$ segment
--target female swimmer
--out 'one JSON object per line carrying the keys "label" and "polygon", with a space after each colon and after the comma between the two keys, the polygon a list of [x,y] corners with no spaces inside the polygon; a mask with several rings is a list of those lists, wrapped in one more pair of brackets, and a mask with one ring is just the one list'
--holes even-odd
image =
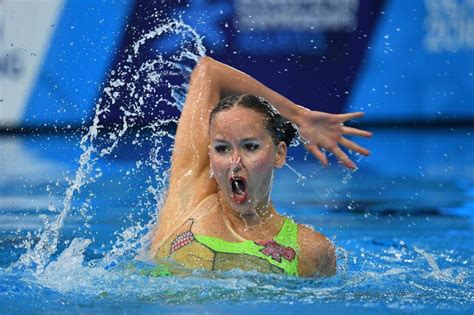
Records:
{"label": "female swimmer", "polygon": [[364,113],[331,114],[309,110],[294,103],[241,72],[207,57],[202,57],[192,72],[188,94],[178,125],[170,173],[170,182],[164,206],[161,210],[152,245],[152,252],[155,259],[161,262],[174,262],[186,268],[224,271],[232,269],[253,270],[298,276],[331,275],[335,273],[335,249],[325,236],[278,213],[271,202],[270,195],[274,168],[280,168],[284,165],[288,146],[296,134],[295,124],[305,143],[305,148],[324,164],[329,164],[322,148],[332,151],[347,168],[356,168],[354,164],[338,145],[368,156],[368,151],[344,137],[344,135],[371,136],[369,132],[342,125],[345,121],[360,117]]}

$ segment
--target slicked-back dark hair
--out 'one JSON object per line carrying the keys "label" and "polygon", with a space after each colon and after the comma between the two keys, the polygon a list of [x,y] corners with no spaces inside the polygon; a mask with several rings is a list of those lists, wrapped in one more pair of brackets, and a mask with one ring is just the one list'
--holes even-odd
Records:
{"label": "slicked-back dark hair", "polygon": [[209,126],[217,113],[225,111],[237,106],[250,109],[263,115],[263,119],[265,127],[269,132],[275,145],[278,145],[282,140],[288,146],[290,145],[297,135],[297,130],[295,125],[281,116],[279,112],[266,100],[264,98],[246,94],[231,96],[221,99],[217,105],[213,109],[210,114],[209,122]]}

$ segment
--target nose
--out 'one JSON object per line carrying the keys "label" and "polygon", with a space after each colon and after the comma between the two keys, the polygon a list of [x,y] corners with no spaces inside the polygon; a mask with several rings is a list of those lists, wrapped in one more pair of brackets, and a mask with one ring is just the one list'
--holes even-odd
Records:
{"label": "nose", "polygon": [[240,159],[241,161],[240,155],[239,157],[238,153],[233,153],[229,158],[231,164],[240,164]]}
{"label": "nose", "polygon": [[229,157],[230,166],[231,170],[232,173],[236,173],[240,171],[242,168],[241,163],[241,159],[240,157],[236,152]]}

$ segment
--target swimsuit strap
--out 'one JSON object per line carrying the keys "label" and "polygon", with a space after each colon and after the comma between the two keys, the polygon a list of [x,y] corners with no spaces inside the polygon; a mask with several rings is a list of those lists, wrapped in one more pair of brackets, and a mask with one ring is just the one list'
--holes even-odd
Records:
{"label": "swimsuit strap", "polygon": [[280,244],[289,247],[293,248],[295,251],[299,252],[298,237],[298,225],[293,220],[289,218],[285,218],[285,220],[281,229],[279,233],[275,236],[274,240]]}
{"label": "swimsuit strap", "polygon": [[299,247],[297,241],[297,224],[292,220],[286,218],[280,231],[273,240],[265,242],[257,242],[246,240],[239,242],[230,242],[214,237],[202,235],[194,235],[195,240],[216,252],[235,254],[244,254],[261,258],[265,260],[271,264],[283,269],[286,274],[296,276],[298,275],[298,260],[297,256],[299,252]]}

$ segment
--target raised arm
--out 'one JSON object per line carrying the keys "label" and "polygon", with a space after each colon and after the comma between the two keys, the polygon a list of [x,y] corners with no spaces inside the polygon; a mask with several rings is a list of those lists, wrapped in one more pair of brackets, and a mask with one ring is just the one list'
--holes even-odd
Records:
{"label": "raised arm", "polygon": [[187,219],[191,213],[200,202],[210,194],[217,192],[217,184],[214,179],[209,177],[210,165],[208,153],[210,142],[208,125],[210,112],[222,97],[231,95],[250,94],[263,97],[273,104],[284,118],[292,121],[299,127],[301,135],[307,140],[306,147],[311,152],[326,165],[327,161],[320,148],[326,148],[333,152],[349,167],[354,167],[353,162],[338,148],[338,143],[363,154],[369,154],[366,150],[343,138],[342,134],[351,134],[369,137],[369,133],[340,125],[346,120],[359,117],[362,113],[335,115],[308,110],[296,104],[242,72],[207,57],[202,57],[192,72],[189,89],[177,129],[170,173],[170,185],[164,206],[161,210],[154,245],[155,249],[159,240],[173,231],[182,221]]}
{"label": "raised arm", "polygon": [[210,67],[209,75],[213,79],[216,89],[220,92],[221,97],[229,95],[249,94],[263,97],[273,104],[283,117],[295,123],[298,127],[301,135],[305,141],[305,147],[326,166],[328,163],[327,159],[321,149],[326,149],[335,154],[340,161],[348,168],[355,168],[356,166],[344,152],[340,149],[339,144],[349,149],[364,155],[368,155],[369,151],[344,137],[344,135],[352,135],[366,137],[373,135],[369,132],[350,127],[343,126],[344,122],[353,119],[362,117],[363,113],[359,112],[344,114],[332,114],[316,111],[312,111],[296,104],[290,100],[262,84],[244,73],[205,56],[205,63]]}

